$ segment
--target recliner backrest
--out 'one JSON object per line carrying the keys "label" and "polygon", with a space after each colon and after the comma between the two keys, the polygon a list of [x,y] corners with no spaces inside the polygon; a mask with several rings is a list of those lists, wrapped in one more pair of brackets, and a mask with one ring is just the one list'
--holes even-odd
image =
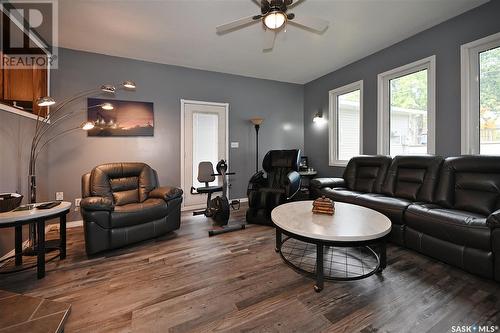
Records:
{"label": "recliner backrest", "polygon": [[214,181],[215,180],[213,164],[208,161],[204,161],[199,163],[198,168],[198,174],[197,178],[198,182],[203,183],[209,183]]}
{"label": "recliner backrest", "polygon": [[288,173],[292,171],[299,171],[299,166],[301,151],[298,149],[295,150],[272,150],[267,153],[264,158],[262,164],[263,169],[267,172],[267,177],[268,187],[273,188],[279,188],[285,186]]}
{"label": "recliner backrest", "polygon": [[434,199],[434,195],[440,168],[443,162],[443,158],[439,156],[396,156],[393,160],[390,166],[382,189],[382,193],[391,196],[415,201],[432,202]]}
{"label": "recliner backrest", "polygon": [[157,174],[153,169],[146,164],[142,163],[128,162],[130,163],[111,163],[100,165],[94,168],[91,173],[89,182],[90,186],[89,192],[91,196],[98,196],[105,197],[111,200],[117,205],[122,205],[130,203],[137,203],[145,201],[148,197],[149,192],[158,186]]}
{"label": "recliner backrest", "polygon": [[441,173],[436,195],[436,203],[445,207],[474,212],[487,216],[496,210],[500,209],[500,156],[461,156],[447,158],[444,162]]}
{"label": "recliner backrest", "polygon": [[391,157],[379,155],[377,156],[359,156],[351,158],[346,167],[343,176],[347,186],[350,190],[368,193],[380,193],[382,184],[385,178],[389,166],[392,160]]}

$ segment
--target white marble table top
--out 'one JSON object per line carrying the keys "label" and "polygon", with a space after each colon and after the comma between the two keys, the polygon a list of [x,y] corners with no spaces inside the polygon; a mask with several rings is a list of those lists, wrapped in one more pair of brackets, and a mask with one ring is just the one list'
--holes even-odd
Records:
{"label": "white marble table top", "polygon": [[368,208],[351,204],[339,202],[335,202],[335,211],[334,215],[312,214],[312,201],[299,201],[284,204],[274,208],[271,214],[271,219],[279,228],[292,233],[310,238],[331,241],[349,242],[373,240],[387,235],[391,229],[391,222],[386,216],[378,212]]}
{"label": "white marble table top", "polygon": [[[50,209],[36,209],[36,208],[28,210],[18,211],[12,211],[0,213],[0,225],[4,223],[10,223],[20,221],[24,221],[43,217],[59,213],[64,211],[72,207],[70,202],[63,201],[57,206]],[[41,204],[40,202],[35,205]]]}

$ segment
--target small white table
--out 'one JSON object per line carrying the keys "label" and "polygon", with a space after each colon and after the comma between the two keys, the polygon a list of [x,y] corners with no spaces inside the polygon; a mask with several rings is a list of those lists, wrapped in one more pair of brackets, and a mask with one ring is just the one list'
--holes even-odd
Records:
{"label": "small white table", "polygon": [[[60,222],[60,238],[58,242],[59,256],[63,260],[66,256],[66,216],[69,212],[71,206],[71,202],[61,202],[59,205],[49,209],[39,209],[35,208],[28,210],[23,210],[0,213],[0,228],[15,227],[15,266],[22,266],[22,257],[23,253],[22,246],[22,226],[28,224],[36,224],[37,234],[36,250],[37,260],[37,276],[39,279],[45,277],[45,255],[46,251],[45,232],[45,222],[50,219],[59,218]],[[34,267],[34,266],[9,271],[14,272]],[[11,259],[11,257],[3,260],[5,261]],[[42,203],[38,203],[34,206],[41,204]]]}
{"label": "small white table", "polygon": [[[300,201],[283,204],[277,207],[271,212],[271,218],[276,226],[276,251],[280,253],[284,261],[298,271],[311,275],[312,273],[304,270],[290,262],[283,254],[281,250],[284,242],[291,238],[316,245],[316,270],[314,274],[316,278],[315,290],[319,292],[323,289],[324,274],[323,269],[323,253],[324,247],[365,247],[371,251],[376,258],[377,264],[373,270],[354,277],[336,278],[328,278],[334,280],[353,280],[367,277],[377,272],[381,272],[386,266],[386,238],[391,229],[391,221],[384,215],[366,207],[340,202],[335,202],[335,215],[312,214],[312,201]],[[379,250],[377,254],[371,247],[376,245]],[[282,241],[282,234],[287,234],[288,238]]]}

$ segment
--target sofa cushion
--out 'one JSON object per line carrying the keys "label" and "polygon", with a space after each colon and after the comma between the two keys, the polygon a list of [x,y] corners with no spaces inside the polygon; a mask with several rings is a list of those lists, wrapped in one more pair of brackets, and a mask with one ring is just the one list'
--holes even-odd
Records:
{"label": "sofa cushion", "polygon": [[162,199],[150,198],[141,203],[133,203],[120,206],[115,206],[115,210],[111,214],[111,218],[110,220],[112,228],[120,228],[157,220],[167,216],[170,211],[168,204]]}
{"label": "sofa cushion", "polygon": [[468,211],[449,209],[433,204],[413,204],[407,208],[405,215],[405,223],[410,227],[425,234],[456,244],[483,250],[491,250],[491,231],[486,224],[486,216]]}
{"label": "sofa cushion", "polygon": [[436,203],[444,207],[474,212],[483,215],[488,215],[500,208],[500,156],[462,156],[446,158],[441,171],[439,183],[436,193]]}
{"label": "sofa cushion", "polygon": [[393,160],[389,169],[382,189],[382,193],[390,196],[407,199],[413,201],[433,202],[435,189],[439,172],[443,159],[438,156],[396,156]]}
{"label": "sofa cushion", "polygon": [[387,156],[359,156],[351,159],[348,163],[344,172],[343,177],[349,190],[368,193],[378,193],[381,191],[381,187],[384,180],[389,166],[391,162],[391,158]]}
{"label": "sofa cushion", "polygon": [[363,194],[363,192],[353,191],[346,188],[325,188],[321,190],[321,194],[335,201],[350,203],[355,203],[356,198],[359,196]]}
{"label": "sofa cushion", "polygon": [[377,211],[387,216],[393,223],[398,224],[403,224],[403,218],[406,208],[412,204],[412,202],[406,199],[390,197],[379,194],[364,194],[357,197],[354,203]]}

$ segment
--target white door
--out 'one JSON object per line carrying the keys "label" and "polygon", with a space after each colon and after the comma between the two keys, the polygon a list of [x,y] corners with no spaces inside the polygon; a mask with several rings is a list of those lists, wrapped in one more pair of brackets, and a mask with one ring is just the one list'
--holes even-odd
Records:
{"label": "white door", "polygon": [[[197,181],[198,169],[198,164],[203,161],[211,161],[215,169],[217,163],[222,159],[227,160],[227,122],[229,105],[224,103],[215,103],[181,100],[182,132],[183,134],[181,152],[183,160],[182,167],[182,187],[184,191],[184,205],[185,209],[192,209],[204,207],[207,199],[207,194],[200,194],[192,195],[190,191],[191,187],[200,187],[205,185]],[[214,186],[218,184],[222,185],[222,179],[216,176],[216,180],[208,185]],[[222,193],[216,193],[217,196]]]}

